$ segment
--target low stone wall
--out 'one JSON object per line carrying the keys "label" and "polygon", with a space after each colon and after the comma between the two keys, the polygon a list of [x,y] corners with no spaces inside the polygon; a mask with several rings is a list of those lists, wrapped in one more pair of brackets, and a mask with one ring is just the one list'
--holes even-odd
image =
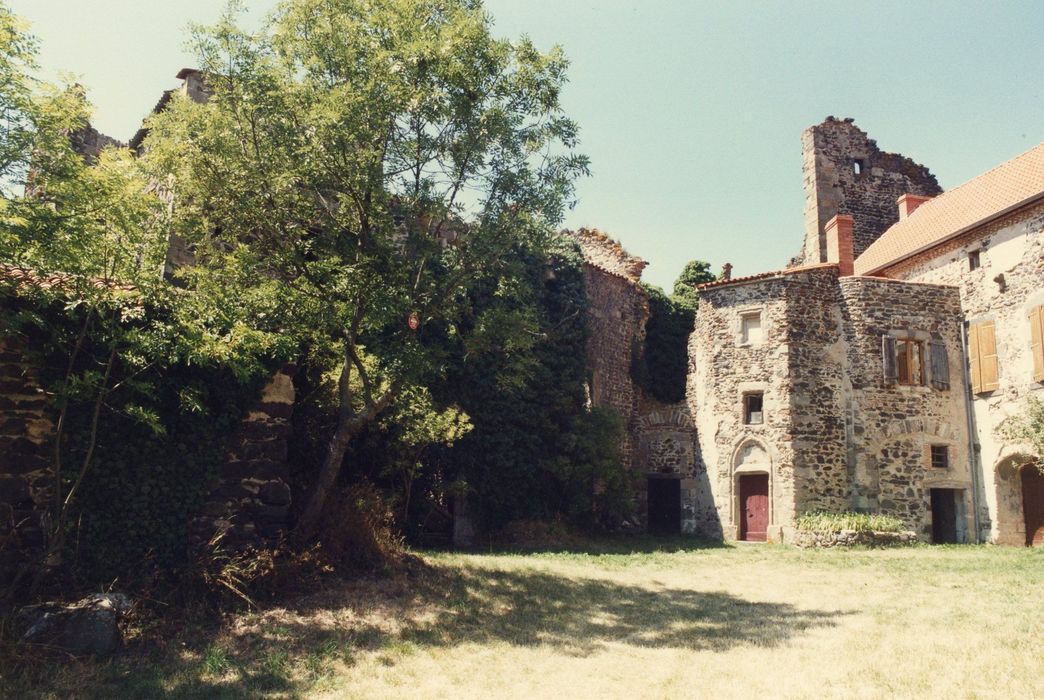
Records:
{"label": "low stone wall", "polygon": [[793,534],[793,540],[789,543],[801,548],[824,548],[857,546],[876,547],[899,546],[909,545],[917,542],[917,536],[913,531],[891,532],[844,530],[839,532],[795,530]]}

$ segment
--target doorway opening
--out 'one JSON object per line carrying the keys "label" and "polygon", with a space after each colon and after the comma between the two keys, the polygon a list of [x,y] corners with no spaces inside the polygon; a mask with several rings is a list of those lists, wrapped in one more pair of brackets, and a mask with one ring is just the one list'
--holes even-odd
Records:
{"label": "doorway opening", "polygon": [[932,527],[932,539],[934,543],[942,544],[963,542],[965,533],[963,491],[958,489],[930,488]]}
{"label": "doorway opening", "polygon": [[739,539],[747,541],[766,541],[767,532],[769,521],[769,475],[764,473],[741,474],[739,478],[739,500],[740,518]]}
{"label": "doorway opening", "polygon": [[1021,479],[1023,502],[1023,510],[1027,546],[1044,546],[1044,476],[1036,464],[1030,464],[1023,467],[1021,471]]}
{"label": "doorway opening", "polygon": [[647,514],[648,532],[652,534],[669,535],[681,534],[681,480],[676,478],[656,478],[650,477],[647,481]]}

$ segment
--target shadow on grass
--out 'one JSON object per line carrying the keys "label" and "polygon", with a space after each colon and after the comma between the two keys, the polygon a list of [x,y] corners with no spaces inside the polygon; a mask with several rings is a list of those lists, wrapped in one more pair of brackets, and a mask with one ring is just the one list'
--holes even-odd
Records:
{"label": "shadow on grass", "polygon": [[[417,653],[434,653],[466,644],[504,643],[524,647],[549,647],[566,656],[585,657],[615,646],[670,648],[724,652],[738,645],[777,646],[812,629],[834,625],[844,613],[799,609],[787,604],[749,601],[726,592],[632,585],[601,578],[572,578],[545,571],[489,569],[481,566],[436,564],[410,578],[345,586],[301,601],[291,614],[265,618],[235,634],[197,634],[187,648],[146,649],[107,665],[79,695],[90,697],[158,697],[191,698],[255,697],[268,695],[299,696],[335,672],[338,664],[352,665],[364,655],[390,667]],[[331,619],[353,619],[350,626],[331,625]],[[330,610],[351,611],[351,615],[330,618]]]}
{"label": "shadow on grass", "polygon": [[[484,549],[479,545],[468,552],[479,554],[537,554],[618,555],[686,552],[704,550],[728,549],[734,546],[719,540],[710,540],[698,539],[691,536],[659,536],[643,534],[610,536],[587,539],[580,542],[529,546],[489,546]],[[444,549],[438,551],[456,551]]]}

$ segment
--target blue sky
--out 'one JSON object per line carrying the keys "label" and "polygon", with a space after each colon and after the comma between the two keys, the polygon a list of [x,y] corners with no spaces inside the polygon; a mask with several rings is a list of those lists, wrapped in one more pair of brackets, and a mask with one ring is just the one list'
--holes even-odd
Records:
{"label": "blue sky", "polygon": [[[928,166],[947,190],[1044,141],[1044,2],[893,1],[705,2],[674,0],[486,0],[499,34],[510,37],[528,33],[542,48],[561,43],[572,62],[565,109],[581,124],[582,148],[593,160],[593,176],[579,183],[580,202],[565,224],[600,228],[622,241],[629,251],[651,262],[644,279],[668,288],[687,259],[703,258],[717,268],[729,260],[738,276],[784,266],[803,240],[800,133],[829,115],[853,118],[885,150],[900,152]],[[95,126],[116,138],[128,139],[164,89],[176,86],[175,72],[193,62],[185,46],[187,23],[214,21],[224,3],[220,0],[7,0],[12,10],[29,20],[41,42],[45,78],[71,71],[86,86],[96,107]],[[275,0],[247,0],[256,18],[273,6]]]}

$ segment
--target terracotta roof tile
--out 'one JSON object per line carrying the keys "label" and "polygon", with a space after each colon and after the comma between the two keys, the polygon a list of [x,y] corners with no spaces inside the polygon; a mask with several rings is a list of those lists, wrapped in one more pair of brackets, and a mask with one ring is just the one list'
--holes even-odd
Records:
{"label": "terracotta roof tile", "polygon": [[892,226],[855,260],[855,274],[860,275],[874,273],[892,264],[967,231],[1044,195],[1044,142],[1036,147],[921,205],[910,215]]}

